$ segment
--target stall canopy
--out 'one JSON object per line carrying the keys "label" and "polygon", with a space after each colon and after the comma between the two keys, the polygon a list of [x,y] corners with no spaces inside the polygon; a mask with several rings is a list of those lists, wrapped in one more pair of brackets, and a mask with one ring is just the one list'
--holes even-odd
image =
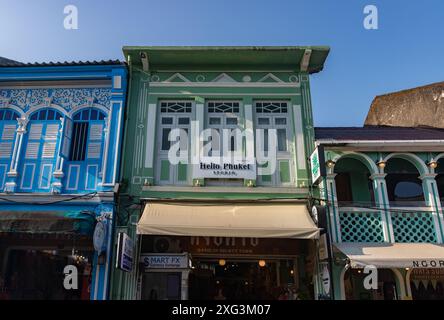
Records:
{"label": "stall canopy", "polygon": [[350,261],[351,268],[362,268],[368,265],[373,265],[379,268],[444,268],[444,245],[428,243],[378,243],[374,244],[364,243],[338,243],[333,245],[340,251],[347,256]]}
{"label": "stall canopy", "polygon": [[20,233],[71,233],[87,235],[92,235],[95,221],[95,216],[93,212],[85,211],[14,211],[4,211],[0,213],[0,232],[5,233],[9,232]]}
{"label": "stall canopy", "polygon": [[161,203],[153,202],[146,205],[142,216],[137,226],[137,234],[163,235],[190,236],[242,237],[275,238],[314,239],[319,237],[319,229],[315,226],[305,205],[299,204],[247,204],[193,203]]}

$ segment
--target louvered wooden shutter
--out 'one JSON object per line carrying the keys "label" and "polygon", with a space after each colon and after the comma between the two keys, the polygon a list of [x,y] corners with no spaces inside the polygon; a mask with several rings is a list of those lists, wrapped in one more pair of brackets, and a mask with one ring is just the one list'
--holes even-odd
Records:
{"label": "louvered wooden shutter", "polygon": [[64,130],[62,138],[60,151],[60,155],[65,158],[69,158],[69,155],[71,146],[73,127],[73,122],[70,118],[66,117],[64,119],[64,124],[63,126]]}
{"label": "louvered wooden shutter", "polygon": [[99,159],[101,158],[102,140],[104,125],[102,124],[90,124],[88,144],[87,155],[88,160],[89,159]]}
{"label": "louvered wooden shutter", "polygon": [[0,159],[9,159],[12,155],[12,151],[15,134],[16,129],[16,125],[12,124],[5,124],[1,132],[0,141]]}

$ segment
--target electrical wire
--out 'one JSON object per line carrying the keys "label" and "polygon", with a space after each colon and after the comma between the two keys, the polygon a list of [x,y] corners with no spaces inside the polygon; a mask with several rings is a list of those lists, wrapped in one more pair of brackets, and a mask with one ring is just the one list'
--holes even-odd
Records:
{"label": "electrical wire", "polygon": [[92,193],[83,194],[75,196],[71,198],[67,198],[54,201],[46,202],[34,202],[24,203],[23,201],[19,201],[5,198],[4,197],[0,197],[0,201],[15,203],[19,204],[38,205],[51,205],[65,202],[69,202],[74,200],[83,199],[91,199],[95,197],[98,193],[96,192],[90,192]]}

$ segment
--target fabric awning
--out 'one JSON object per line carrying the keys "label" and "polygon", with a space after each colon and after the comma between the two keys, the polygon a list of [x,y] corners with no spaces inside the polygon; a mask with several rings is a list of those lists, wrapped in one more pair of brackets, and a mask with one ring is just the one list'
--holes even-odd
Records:
{"label": "fabric awning", "polygon": [[91,235],[94,227],[95,219],[94,213],[87,211],[14,211],[2,211],[0,214],[0,232],[31,233],[73,233],[87,235]]}
{"label": "fabric awning", "polygon": [[380,268],[444,268],[444,245],[428,243],[379,243],[375,244],[363,243],[338,243],[333,245],[350,259],[350,264],[352,268],[362,268],[368,265],[373,265]]}
{"label": "fabric awning", "polygon": [[244,237],[273,238],[312,239],[319,237],[319,229],[315,226],[305,205],[300,204],[253,204],[195,203],[161,203],[153,202],[146,205],[142,216],[137,226],[137,234],[163,235],[190,236]]}

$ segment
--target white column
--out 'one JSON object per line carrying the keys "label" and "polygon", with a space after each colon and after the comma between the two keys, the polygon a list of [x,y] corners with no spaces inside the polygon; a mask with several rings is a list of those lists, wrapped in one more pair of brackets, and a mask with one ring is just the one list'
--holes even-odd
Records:
{"label": "white column", "polygon": [[442,209],[441,205],[437,186],[435,178],[437,174],[431,173],[433,174],[425,174],[418,177],[422,180],[425,200],[427,205],[432,209],[433,220],[434,220],[436,234],[438,243],[443,243],[442,235],[444,223],[442,215]]}
{"label": "white column", "polygon": [[9,172],[7,173],[7,177],[12,179],[5,183],[5,191],[9,193],[14,192],[17,185],[17,181],[16,180],[18,176],[18,172],[17,171],[21,153],[23,142],[24,136],[26,132],[26,127],[28,122],[26,118],[17,118],[18,123],[18,127],[16,131],[16,135],[14,143],[14,147],[10,165]]}
{"label": "white column", "polygon": [[204,115],[205,117],[204,108],[204,103],[200,102],[196,102],[195,109],[195,119],[194,124],[191,129],[191,150],[192,154],[191,156],[192,180],[196,179],[195,174],[195,166],[198,166],[200,157],[201,150],[200,137],[204,128]]}
{"label": "white column", "polygon": [[339,213],[339,209],[337,199],[336,187],[335,180],[336,174],[332,173],[328,173],[326,179],[327,198],[329,203],[330,220],[331,224],[331,229],[333,242],[342,242],[341,235],[341,230]]}
{"label": "white column", "polygon": [[394,235],[391,217],[389,210],[389,202],[386,183],[385,178],[387,174],[381,173],[377,173],[379,174],[374,174],[369,177],[373,182],[374,193],[376,201],[376,205],[380,208],[381,212],[381,216],[383,227],[384,238],[385,242],[394,243]]}

